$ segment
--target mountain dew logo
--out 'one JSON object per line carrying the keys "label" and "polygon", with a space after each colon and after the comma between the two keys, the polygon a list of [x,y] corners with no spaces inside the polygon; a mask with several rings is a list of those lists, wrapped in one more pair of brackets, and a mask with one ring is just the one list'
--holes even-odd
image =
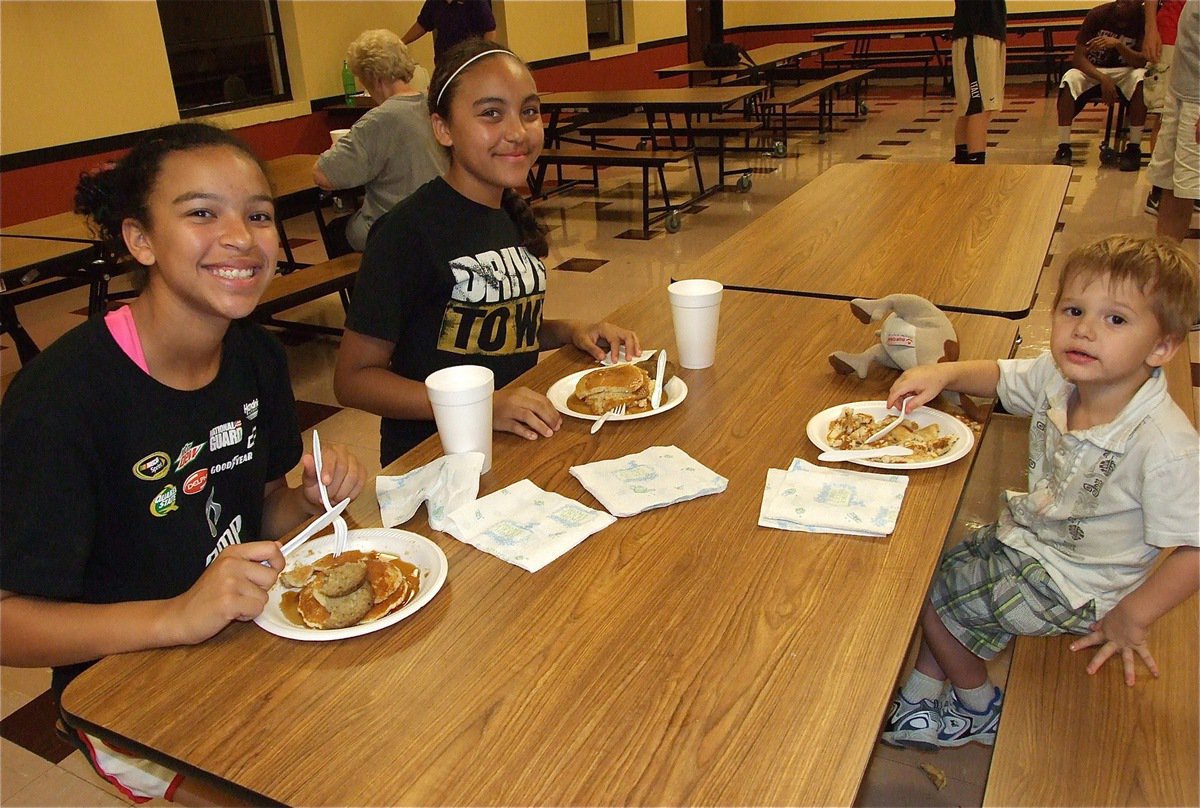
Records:
{"label": "mountain dew logo", "polygon": [[177,502],[178,490],[174,484],[167,484],[155,497],[150,504],[149,510],[154,517],[161,517],[178,508]]}

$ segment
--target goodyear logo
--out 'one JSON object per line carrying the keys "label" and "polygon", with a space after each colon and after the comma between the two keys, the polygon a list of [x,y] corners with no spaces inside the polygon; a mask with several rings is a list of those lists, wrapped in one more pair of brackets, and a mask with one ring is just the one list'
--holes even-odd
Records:
{"label": "goodyear logo", "polygon": [[205,468],[196,471],[187,477],[182,487],[183,493],[187,495],[192,495],[203,491],[207,484],[209,473],[209,469]]}
{"label": "goodyear logo", "polygon": [[201,451],[204,445],[195,445],[189,441],[182,448],[175,462],[175,470],[179,471],[194,461]]}
{"label": "goodyear logo", "polygon": [[167,484],[152,501],[149,508],[152,515],[156,517],[161,517],[178,508],[177,502],[178,490],[174,484]]}
{"label": "goodyear logo", "polygon": [[139,479],[151,481],[161,479],[169,472],[171,465],[171,458],[164,452],[155,452],[138,461],[132,468],[133,474]]}

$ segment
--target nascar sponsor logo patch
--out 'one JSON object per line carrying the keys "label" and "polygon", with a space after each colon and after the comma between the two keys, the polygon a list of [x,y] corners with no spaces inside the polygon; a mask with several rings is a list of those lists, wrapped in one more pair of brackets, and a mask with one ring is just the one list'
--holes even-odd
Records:
{"label": "nascar sponsor logo patch", "polygon": [[167,484],[155,497],[151,502],[149,509],[152,515],[156,517],[161,517],[178,508],[177,502],[178,490],[174,484]]}
{"label": "nascar sponsor logo patch", "polygon": [[171,465],[171,460],[168,454],[160,451],[148,455],[135,463],[132,469],[134,475],[139,479],[151,481],[161,479],[169,472]]}
{"label": "nascar sponsor logo patch", "polygon": [[208,481],[209,469],[205,468],[196,471],[187,477],[182,487],[183,493],[187,495],[193,495],[204,490]]}
{"label": "nascar sponsor logo patch", "polygon": [[175,461],[175,470],[180,471],[196,459],[203,448],[203,444],[195,445],[189,441],[184,445]]}
{"label": "nascar sponsor logo patch", "polygon": [[210,431],[209,440],[210,451],[215,451],[240,443],[243,436],[242,423],[239,419],[215,427]]}

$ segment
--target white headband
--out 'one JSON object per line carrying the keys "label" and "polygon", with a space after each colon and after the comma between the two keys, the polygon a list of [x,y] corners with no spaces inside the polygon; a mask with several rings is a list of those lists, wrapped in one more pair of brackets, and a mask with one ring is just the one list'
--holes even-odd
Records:
{"label": "white headband", "polygon": [[435,107],[440,105],[441,98],[446,90],[461,71],[478,59],[493,54],[506,54],[516,56],[512,52],[504,49],[491,49],[478,54],[470,58],[456,69],[442,86],[435,102]]}

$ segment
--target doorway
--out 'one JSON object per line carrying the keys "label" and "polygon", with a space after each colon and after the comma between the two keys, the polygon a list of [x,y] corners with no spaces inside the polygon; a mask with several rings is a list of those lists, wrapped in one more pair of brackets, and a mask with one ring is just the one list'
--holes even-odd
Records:
{"label": "doorway", "polygon": [[698,61],[702,59],[705,46],[711,42],[723,42],[723,0],[686,0],[686,13],[689,61]]}

